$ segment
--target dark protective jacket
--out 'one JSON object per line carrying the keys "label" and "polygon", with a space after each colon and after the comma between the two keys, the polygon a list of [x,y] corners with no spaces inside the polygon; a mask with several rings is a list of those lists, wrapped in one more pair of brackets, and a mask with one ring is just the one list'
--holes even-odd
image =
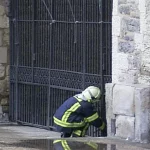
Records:
{"label": "dark protective jacket", "polygon": [[103,121],[102,120],[99,116],[97,112],[95,111],[94,110],[93,106],[91,102],[85,101],[74,96],[68,99],[59,107],[54,115],[54,123],[59,126],[67,128],[76,128],[83,127],[87,124],[85,123],[89,123],[94,126],[98,128],[103,129],[104,125]]}

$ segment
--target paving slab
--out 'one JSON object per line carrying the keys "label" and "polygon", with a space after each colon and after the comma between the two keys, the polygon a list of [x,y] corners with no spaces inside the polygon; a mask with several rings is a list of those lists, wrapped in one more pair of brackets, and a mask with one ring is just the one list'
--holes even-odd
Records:
{"label": "paving slab", "polygon": [[[0,150],[150,150],[150,144],[144,144],[128,141],[124,139],[120,139],[108,137],[95,137],[75,138],[68,138],[64,139],[60,138],[60,134],[56,132],[50,131],[43,129],[32,127],[24,126],[20,126],[16,125],[18,126],[0,126]],[[61,147],[66,145],[66,148]]]}

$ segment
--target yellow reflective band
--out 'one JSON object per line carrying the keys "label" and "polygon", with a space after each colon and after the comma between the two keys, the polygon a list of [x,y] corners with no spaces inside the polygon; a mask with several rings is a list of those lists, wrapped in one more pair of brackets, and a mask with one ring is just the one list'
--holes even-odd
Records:
{"label": "yellow reflective band", "polygon": [[89,143],[84,143],[86,144],[93,148],[93,149],[97,150],[98,148],[98,144],[91,142],[87,142]]}
{"label": "yellow reflective band", "polygon": [[85,124],[85,120],[79,123],[74,123],[64,122],[54,117],[53,116],[54,120],[54,123],[63,127],[72,127],[70,128],[75,127],[83,127]]}
{"label": "yellow reflective band", "polygon": [[91,122],[95,120],[99,117],[98,113],[95,113],[95,114],[87,118],[88,122]]}
{"label": "yellow reflective band", "polygon": [[54,140],[53,143],[54,144],[62,141],[63,140]]}
{"label": "yellow reflective band", "polygon": [[104,130],[105,127],[105,123],[103,122],[102,126],[99,128],[102,130]]}
{"label": "yellow reflective band", "polygon": [[65,150],[71,150],[66,140],[64,140],[63,142],[62,140],[62,145],[64,149]]}
{"label": "yellow reflective band", "polygon": [[87,123],[87,124],[84,128],[82,132],[82,137],[84,137],[87,130],[89,126],[89,123]]}
{"label": "yellow reflective band", "polygon": [[[80,102],[83,100],[78,98],[79,97],[74,96],[74,98],[75,98]],[[86,101],[91,102],[90,98],[89,100]]]}
{"label": "yellow reflective band", "polygon": [[75,98],[80,102],[83,100],[78,98],[79,97],[74,96],[74,98]]}
{"label": "yellow reflective band", "polygon": [[68,122],[67,121],[72,112],[74,112],[81,106],[78,102],[76,103],[69,109],[65,112],[62,118],[63,123],[64,122]]}
{"label": "yellow reflective band", "polygon": [[82,131],[80,130],[76,130],[74,131],[73,132],[73,133],[79,136],[81,136]]}

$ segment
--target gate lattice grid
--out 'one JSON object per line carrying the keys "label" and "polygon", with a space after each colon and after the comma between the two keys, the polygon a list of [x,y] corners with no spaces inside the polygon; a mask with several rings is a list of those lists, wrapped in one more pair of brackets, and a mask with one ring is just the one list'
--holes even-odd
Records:
{"label": "gate lattice grid", "polygon": [[[90,85],[99,86],[104,94],[104,87],[105,83],[111,82],[111,26],[112,0],[11,0],[10,5],[10,65],[10,117],[11,121],[16,121],[25,124],[35,126],[44,127],[46,128],[53,125],[52,117],[55,111],[64,100],[73,95],[81,91]],[[100,103],[96,106],[101,116],[105,119],[105,99],[103,93],[103,98]],[[89,130],[89,135],[94,136],[100,135],[99,131],[93,132],[95,130],[92,126]]]}

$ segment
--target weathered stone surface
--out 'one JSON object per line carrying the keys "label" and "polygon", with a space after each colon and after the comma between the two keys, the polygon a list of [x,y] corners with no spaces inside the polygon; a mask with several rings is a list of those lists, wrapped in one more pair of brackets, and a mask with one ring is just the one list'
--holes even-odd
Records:
{"label": "weathered stone surface", "polygon": [[[128,70],[128,54],[120,53],[118,53],[117,56],[117,65],[118,69],[124,70]],[[121,63],[120,64],[120,62],[121,62]]]}
{"label": "weathered stone surface", "polygon": [[116,117],[116,136],[119,137],[123,138],[127,139],[125,138],[134,139],[135,137],[135,132],[134,127],[135,119],[134,117],[122,116],[120,115]]}
{"label": "weathered stone surface", "polygon": [[144,38],[143,34],[139,33],[134,33],[134,36],[135,48],[137,50],[143,51],[144,49],[143,38]]}
{"label": "weathered stone surface", "polygon": [[124,41],[120,41],[119,44],[119,51],[122,52],[126,53],[130,53],[134,52],[135,48],[135,46],[133,42]]}
{"label": "weathered stone surface", "polygon": [[138,4],[139,4],[139,0],[127,0],[127,3]]}
{"label": "weathered stone surface", "polygon": [[121,70],[118,72],[118,76],[117,77],[119,82],[129,84],[137,84],[138,82],[139,72],[140,74],[139,70]]}
{"label": "weathered stone surface", "polygon": [[120,31],[121,19],[119,16],[113,16],[112,19],[112,27],[113,25],[112,31],[112,35],[119,36],[120,35]]}
{"label": "weathered stone surface", "polygon": [[0,79],[4,77],[5,75],[5,66],[1,64],[0,65]]}
{"label": "weathered stone surface", "polygon": [[129,33],[129,32],[125,34],[123,38],[124,40],[129,41],[134,41],[134,34],[133,33]]}
{"label": "weathered stone surface", "polygon": [[140,142],[146,142],[144,143],[150,142],[150,86],[147,86],[137,85],[135,89],[135,118],[136,116],[135,125],[135,136],[137,141]]}
{"label": "weathered stone surface", "polygon": [[113,124],[112,119],[115,119],[115,115],[113,115],[113,106],[112,108],[113,104],[112,106],[113,100],[113,88],[115,84],[111,83],[109,83],[105,85],[106,93],[106,98],[105,96],[106,104],[106,112],[107,126],[107,136],[114,136],[115,134],[113,131],[113,127],[112,126]]}
{"label": "weathered stone surface", "polygon": [[133,18],[140,19],[140,14],[139,10],[134,10],[136,11],[132,11],[130,14],[131,17]]}
{"label": "weathered stone surface", "polygon": [[134,87],[133,87],[126,85],[116,85],[114,86],[113,95],[113,113],[116,114],[121,115],[134,116],[135,111],[134,108]]}
{"label": "weathered stone surface", "polygon": [[3,42],[3,32],[4,31],[0,30],[0,46],[2,46]]}
{"label": "weathered stone surface", "polygon": [[[0,106],[0,116],[3,114],[2,110],[2,106]],[[0,117],[0,118],[1,118],[2,117]]]}
{"label": "weathered stone surface", "polygon": [[0,63],[7,63],[7,47],[0,47]]}
{"label": "weathered stone surface", "polygon": [[128,31],[133,32],[140,32],[140,20],[138,19],[131,19],[129,20],[128,21]]}
{"label": "weathered stone surface", "polygon": [[106,98],[105,96],[106,100],[108,100],[109,103],[109,100],[113,100],[113,87],[116,85],[113,83],[107,83],[105,84],[105,88],[106,94],[105,92]]}
{"label": "weathered stone surface", "polygon": [[9,28],[9,21],[7,17],[5,16],[0,16],[0,28]]}
{"label": "weathered stone surface", "polygon": [[9,76],[10,74],[10,65],[7,65],[6,70],[6,76]]}
{"label": "weathered stone surface", "polygon": [[1,103],[0,102],[1,106],[8,106],[9,105],[9,101],[8,98],[2,98]]}
{"label": "weathered stone surface", "polygon": [[122,18],[121,23],[121,28],[127,31],[134,32],[135,32],[139,33],[140,31],[140,20],[139,19],[131,18],[126,18],[128,17],[124,18],[126,17]]}
{"label": "weathered stone surface", "polygon": [[4,29],[3,42],[3,46],[8,46],[9,44],[9,29]]}
{"label": "weathered stone surface", "polygon": [[137,55],[129,55],[128,58],[129,67],[127,67],[131,70],[136,70],[140,69],[141,65],[141,61],[140,54],[135,54]]}
{"label": "weathered stone surface", "polygon": [[150,76],[145,75],[141,75],[141,73],[138,78],[138,83],[148,85],[150,85]]}
{"label": "weathered stone surface", "polygon": [[126,4],[127,2],[127,0],[118,0],[118,5],[122,4]]}
{"label": "weathered stone surface", "polygon": [[0,16],[3,16],[5,13],[5,7],[1,5],[0,6]]}
{"label": "weathered stone surface", "polygon": [[9,95],[9,81],[7,77],[5,80],[0,80],[0,95],[7,96]]}
{"label": "weathered stone surface", "polygon": [[131,5],[123,4],[122,3],[119,7],[119,11],[121,14],[130,15],[130,11]]}

